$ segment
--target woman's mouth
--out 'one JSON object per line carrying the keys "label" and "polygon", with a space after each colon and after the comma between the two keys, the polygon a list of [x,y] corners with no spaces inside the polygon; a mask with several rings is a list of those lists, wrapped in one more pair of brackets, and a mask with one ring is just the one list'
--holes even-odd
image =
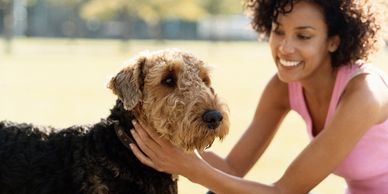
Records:
{"label": "woman's mouth", "polygon": [[290,68],[296,67],[300,65],[301,63],[301,61],[290,60],[280,59],[279,58],[279,62],[282,66]]}

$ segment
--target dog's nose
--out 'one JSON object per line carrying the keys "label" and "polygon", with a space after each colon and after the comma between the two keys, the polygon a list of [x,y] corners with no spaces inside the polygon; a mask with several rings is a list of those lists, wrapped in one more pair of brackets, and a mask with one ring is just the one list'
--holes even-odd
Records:
{"label": "dog's nose", "polygon": [[208,128],[211,129],[215,129],[219,126],[221,121],[222,121],[223,117],[221,113],[217,111],[213,110],[207,110],[202,116],[203,121],[206,123]]}

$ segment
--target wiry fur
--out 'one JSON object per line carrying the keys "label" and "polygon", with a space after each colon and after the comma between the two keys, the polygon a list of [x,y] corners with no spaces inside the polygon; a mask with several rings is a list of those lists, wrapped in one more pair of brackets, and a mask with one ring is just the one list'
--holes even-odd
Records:
{"label": "wiry fur", "polygon": [[[133,127],[130,121],[134,118],[148,125],[173,143],[187,150],[198,149],[203,149],[211,144],[216,137],[222,138],[226,135],[229,125],[226,106],[221,103],[211,88],[207,70],[202,61],[196,59],[192,55],[175,50],[167,50],[151,53],[145,53],[134,59],[109,82],[108,86],[119,98],[108,117],[93,125],[87,126],[74,126],[64,129],[55,129],[48,127],[41,127],[23,123],[19,124],[7,121],[0,122],[0,194],[53,194],[88,193],[105,194],[110,193],[143,194],[170,194],[177,193],[177,184],[172,175],[156,171],[141,164],[132,153],[118,138],[114,130],[115,126],[120,126],[130,136],[129,130]],[[201,116],[208,110],[215,110],[220,112],[223,117],[217,128],[209,129]],[[172,76],[177,83],[172,87],[165,85],[166,76]]]}
{"label": "wiry fur", "polygon": [[0,122],[0,193],[29,194],[45,194],[96,193],[100,194],[104,193],[164,193],[168,194],[177,192],[176,184],[170,175],[158,172],[141,164],[127,148],[118,140],[114,130],[114,121],[118,121],[126,129],[132,128],[130,115],[123,108],[119,100],[107,120],[102,120],[98,123],[91,126],[75,126],[55,132],[51,128],[48,133],[41,132],[39,128],[30,124],[18,124],[10,122]]}
{"label": "wiry fur", "polygon": [[[202,150],[212,144],[216,136],[221,139],[227,134],[229,126],[228,111],[226,105],[222,103],[211,86],[208,69],[203,62],[192,55],[178,50],[165,50],[157,52],[143,53],[137,57],[132,59],[131,64],[135,64],[121,70],[107,85],[124,102],[124,106],[128,109],[132,109],[135,117],[139,120],[155,130],[161,135],[168,139],[173,143],[188,150],[198,149]],[[207,124],[203,122],[202,117],[203,113],[209,110],[215,110],[220,112],[224,117],[219,127],[215,130],[209,130]],[[172,78],[176,84],[170,87],[163,84],[163,80]]]}

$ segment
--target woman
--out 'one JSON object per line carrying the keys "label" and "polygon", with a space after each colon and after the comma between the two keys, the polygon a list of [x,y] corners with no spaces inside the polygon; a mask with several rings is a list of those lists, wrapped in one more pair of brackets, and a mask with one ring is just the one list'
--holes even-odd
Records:
{"label": "woman", "polygon": [[[193,153],[186,153],[167,142],[140,124],[135,124],[134,137],[139,147],[133,144],[131,146],[135,154],[143,163],[161,171],[182,175],[194,182],[202,185],[217,193],[294,194],[307,193],[331,173],[341,176],[346,180],[348,187],[346,194],[383,194],[388,192],[388,81],[382,73],[364,62],[375,49],[380,27],[367,1],[353,0],[278,0],[274,1],[262,0],[248,0],[246,6],[252,15],[252,25],[257,32],[267,35],[277,71],[264,90],[250,126],[225,159],[221,158],[210,152],[201,153],[202,158]],[[267,148],[281,122],[290,110],[298,112],[306,122],[311,142],[290,165],[280,179],[271,185],[267,185],[242,179]]]}

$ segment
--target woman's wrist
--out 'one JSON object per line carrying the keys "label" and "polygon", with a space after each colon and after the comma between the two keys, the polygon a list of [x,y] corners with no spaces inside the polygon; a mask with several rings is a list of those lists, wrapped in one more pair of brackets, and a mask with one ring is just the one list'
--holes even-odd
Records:
{"label": "woman's wrist", "polygon": [[195,157],[193,157],[191,161],[187,164],[189,167],[185,168],[188,170],[180,174],[190,180],[191,182],[198,183],[204,178],[204,174],[206,174],[206,170],[207,172],[210,166],[208,163],[197,156]]}

